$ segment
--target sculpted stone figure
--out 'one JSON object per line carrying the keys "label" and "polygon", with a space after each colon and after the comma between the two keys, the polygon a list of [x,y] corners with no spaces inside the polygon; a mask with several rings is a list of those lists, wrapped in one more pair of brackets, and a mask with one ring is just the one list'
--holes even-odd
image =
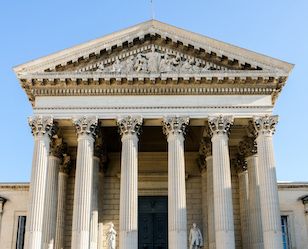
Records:
{"label": "sculpted stone figure", "polygon": [[117,57],[114,63],[113,63],[111,72],[116,73],[120,73],[122,69],[122,65],[119,59]]}
{"label": "sculpted stone figure", "polygon": [[107,235],[108,249],[116,249],[116,237],[117,233],[114,228],[114,224],[112,222],[110,225],[109,231],[108,229]]}
{"label": "sculpted stone figure", "polygon": [[203,245],[203,238],[200,230],[197,226],[196,223],[193,223],[193,227],[190,229],[189,240],[190,249],[197,249],[202,247]]}
{"label": "sculpted stone figure", "polygon": [[152,73],[157,73],[159,69],[160,61],[160,57],[159,53],[155,52],[155,47],[153,46],[150,52],[146,54],[146,58],[148,59],[148,71]]}

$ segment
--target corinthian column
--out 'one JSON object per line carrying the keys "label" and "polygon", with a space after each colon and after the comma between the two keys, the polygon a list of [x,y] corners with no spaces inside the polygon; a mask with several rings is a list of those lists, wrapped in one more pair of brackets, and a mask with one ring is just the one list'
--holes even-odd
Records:
{"label": "corinthian column", "polygon": [[263,249],[263,240],[262,221],[261,217],[260,194],[259,189],[260,187],[259,182],[257,146],[254,137],[246,137],[244,141],[240,142],[240,152],[245,158],[247,164],[248,178],[248,197],[249,195],[248,204],[249,208],[248,209],[249,215],[250,245],[250,249]]}
{"label": "corinthian column", "polygon": [[166,134],[168,143],[168,219],[169,241],[169,249],[187,249],[187,221],[186,198],[185,175],[184,143],[184,137],[186,132],[186,128],[189,122],[189,118],[185,117],[169,117],[164,120],[164,133]]}
{"label": "corinthian column", "polygon": [[247,164],[243,157],[239,156],[235,163],[235,164],[238,175],[239,184],[240,216],[241,225],[242,243],[243,248],[250,248],[251,243],[250,242],[250,231],[249,214],[250,216],[249,209],[249,198],[248,183],[248,179]]}
{"label": "corinthian column", "polygon": [[62,139],[58,138],[54,138],[52,141],[50,155],[49,154],[48,164],[46,185],[45,206],[44,216],[43,235],[43,248],[46,249],[50,248],[54,248],[55,244],[56,226],[57,205],[58,197],[57,199],[58,189],[58,178],[59,166],[62,158],[63,150],[63,146]]}
{"label": "corinthian column", "polygon": [[71,163],[70,156],[64,155],[62,164],[60,166],[58,180],[58,197],[57,208],[56,229],[56,236],[55,249],[63,249],[64,247],[64,234],[65,230],[66,202],[67,184],[68,174],[70,170],[71,166]]}
{"label": "corinthian column", "polygon": [[78,144],[76,166],[75,184],[74,193],[73,221],[72,236],[72,242],[71,249],[89,249],[90,245],[90,223],[91,215],[92,193],[93,171],[93,155],[94,139],[98,121],[96,117],[83,117],[73,120],[76,127],[78,138]]}
{"label": "corinthian column", "polygon": [[93,165],[93,185],[92,190],[93,188],[92,199],[92,209],[91,218],[90,239],[90,249],[97,249],[98,247],[98,225],[99,227],[98,220],[99,218],[98,205],[99,177],[100,159],[102,156],[103,151],[102,148],[102,140],[101,136],[99,136],[96,141],[94,150]]}
{"label": "corinthian column", "polygon": [[122,138],[121,171],[120,196],[120,249],[138,249],[138,137],[140,132],[140,128],[142,124],[142,118],[129,116],[117,120],[120,134]]}
{"label": "corinthian column", "polygon": [[210,117],[208,121],[212,134],[212,144],[213,166],[213,185],[214,203],[215,231],[216,249],[234,249],[235,247],[233,212],[231,179],[228,140],[228,133],[233,122],[233,118],[229,116],[218,116],[216,117]]}
{"label": "corinthian column", "polygon": [[51,137],[55,134],[55,129],[53,122],[53,118],[51,117],[33,116],[35,117],[29,118],[29,124],[32,129],[32,133],[34,137],[34,148],[32,166],[32,170],[30,188],[29,206],[27,223],[28,243],[28,249],[42,249],[42,236],[44,215],[46,182],[48,160],[50,145],[50,141]]}
{"label": "corinthian column", "polygon": [[[213,164],[212,149],[212,145],[210,137],[205,137],[202,141],[202,154],[204,155],[206,162],[206,180],[204,180],[206,183],[206,196],[203,197],[207,207],[207,213],[203,212],[203,216],[207,217],[206,218],[207,224],[203,225],[208,229],[203,231],[205,237],[206,232],[207,234],[207,241],[204,242],[208,244],[204,248],[215,249],[216,245],[215,244],[215,234],[214,211],[214,207],[213,184]],[[202,177],[203,179],[203,174]]]}
{"label": "corinthian column", "polygon": [[260,192],[260,197],[262,220],[263,231],[264,249],[282,249],[282,241],[281,222],[279,204],[277,183],[273,144],[272,137],[274,133],[276,125],[278,121],[278,116],[264,116],[262,117],[254,117],[254,123],[257,134],[257,145],[259,160],[259,170]]}

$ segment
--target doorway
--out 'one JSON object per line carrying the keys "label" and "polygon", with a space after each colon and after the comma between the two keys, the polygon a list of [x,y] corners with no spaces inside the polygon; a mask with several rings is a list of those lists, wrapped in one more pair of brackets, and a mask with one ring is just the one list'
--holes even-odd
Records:
{"label": "doorway", "polygon": [[143,197],[143,196],[138,198],[138,249],[168,249],[168,198],[165,196],[159,196]]}

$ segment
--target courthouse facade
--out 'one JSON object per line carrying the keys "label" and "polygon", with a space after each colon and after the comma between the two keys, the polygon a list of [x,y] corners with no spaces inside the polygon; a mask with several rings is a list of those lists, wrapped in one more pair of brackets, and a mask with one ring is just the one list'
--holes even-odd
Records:
{"label": "courthouse facade", "polygon": [[[34,138],[34,148],[31,181],[28,195],[28,184],[0,185],[4,219],[5,209],[9,204],[9,189],[14,189],[12,197],[24,192],[15,202],[28,203],[28,211],[23,213],[16,207],[10,217],[15,220],[10,239],[0,238],[6,248],[51,249],[112,249],[108,234],[113,223],[117,232],[116,248],[122,249],[153,248],[189,249],[188,232],[194,222],[203,233],[203,248],[215,249],[257,249],[306,248],[308,232],[307,223],[308,183],[281,183],[277,186],[273,145],[273,137],[278,119],[272,112],[276,101],[293,67],[288,63],[152,20],[30,62],[13,68],[33,107],[33,116],[28,119]],[[0,221],[2,235],[6,223]]]}

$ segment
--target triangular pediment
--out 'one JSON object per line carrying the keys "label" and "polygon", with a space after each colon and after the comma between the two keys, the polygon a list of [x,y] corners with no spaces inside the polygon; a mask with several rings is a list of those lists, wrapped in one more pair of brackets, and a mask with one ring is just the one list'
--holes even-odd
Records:
{"label": "triangular pediment", "polygon": [[284,85],[293,67],[292,64],[225,43],[214,39],[153,20],[123,30],[47,56],[32,61],[18,66],[14,69],[32,104],[37,96],[95,95],[150,94],[271,94],[274,102]]}
{"label": "triangular pediment", "polygon": [[118,58],[121,61],[129,56],[135,56],[139,53],[145,54],[150,47],[149,45],[154,44],[156,48],[155,51],[161,54],[162,59],[173,59],[173,55],[181,54],[181,62],[188,64],[185,60],[191,60],[190,63],[193,67],[200,62],[202,68],[212,68],[236,70],[264,70],[268,71],[289,73],[293,66],[288,63],[222,42],[160,22],[152,20],[123,30],[83,44],[47,56],[13,68],[17,74],[33,74],[31,73],[74,71],[77,69],[87,68],[86,71],[93,66],[97,65],[107,67]]}

